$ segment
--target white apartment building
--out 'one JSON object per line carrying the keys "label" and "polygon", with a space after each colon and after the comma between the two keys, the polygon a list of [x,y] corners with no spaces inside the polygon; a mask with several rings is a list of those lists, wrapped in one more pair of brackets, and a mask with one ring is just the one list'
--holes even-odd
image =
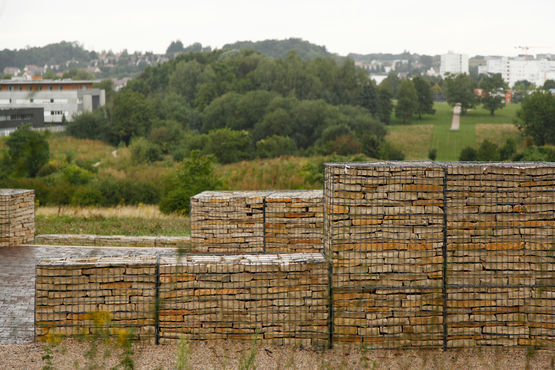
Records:
{"label": "white apartment building", "polygon": [[74,115],[86,111],[90,112],[104,105],[105,105],[105,91],[101,89],[93,89],[93,81],[49,80],[0,80],[0,109],[35,108],[44,108],[44,123],[62,123],[64,116],[67,121],[71,121]]}
{"label": "white apartment building", "polygon": [[525,57],[510,58],[506,57],[486,57],[487,64],[479,69],[479,73],[501,74],[504,81],[512,88],[517,81],[526,80],[533,83],[539,87],[543,85],[547,79],[555,80],[555,61],[550,61],[545,59],[539,60],[530,59]]}
{"label": "white apartment building", "polygon": [[448,73],[454,74],[469,73],[469,59],[468,55],[464,54],[458,54],[450,51],[446,54],[441,55],[440,74],[443,76]]}

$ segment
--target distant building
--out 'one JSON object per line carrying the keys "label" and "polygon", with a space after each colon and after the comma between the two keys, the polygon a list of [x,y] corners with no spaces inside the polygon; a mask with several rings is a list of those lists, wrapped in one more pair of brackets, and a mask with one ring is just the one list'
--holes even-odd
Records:
{"label": "distant building", "polygon": [[49,80],[43,80],[39,79],[31,80],[10,80],[0,80],[0,109],[33,108],[44,108],[44,122],[49,123],[62,123],[64,116],[67,121],[71,121],[74,115],[84,112],[91,112],[100,107],[105,105],[105,91],[100,89],[93,89],[93,81]]}
{"label": "distant building", "polygon": [[549,79],[555,79],[555,61],[551,61],[546,59],[533,59],[529,56],[521,56],[516,58],[500,57],[488,57],[486,67],[478,69],[480,73],[485,73],[500,74],[505,82],[512,87],[518,81],[526,80],[533,83],[537,86],[541,86]]}
{"label": "distant building", "polygon": [[446,54],[441,55],[440,74],[444,75],[448,73],[455,74],[469,73],[469,59],[468,55],[464,54],[458,54],[450,51]]}
{"label": "distant building", "polygon": [[39,129],[44,128],[44,108],[33,107],[35,108],[12,108],[4,109],[0,108],[0,136],[7,136],[14,131],[20,126],[30,123],[32,128]]}

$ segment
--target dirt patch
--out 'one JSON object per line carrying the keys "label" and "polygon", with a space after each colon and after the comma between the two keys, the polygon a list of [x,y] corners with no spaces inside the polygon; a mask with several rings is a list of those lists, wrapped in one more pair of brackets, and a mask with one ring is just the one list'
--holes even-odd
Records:
{"label": "dirt patch", "polygon": [[[242,344],[226,342],[209,344],[204,342],[191,344],[185,362],[195,369],[235,369],[241,367],[241,361],[247,361],[253,348],[255,349],[254,364],[257,369],[454,369],[555,369],[555,351],[551,350],[532,351],[525,348],[508,348],[456,349],[445,352],[438,350],[366,350],[356,346],[339,348],[323,351],[285,347],[267,346],[255,347],[251,344]],[[94,359],[86,354],[91,348],[89,343],[68,339],[55,346],[50,352],[52,368],[62,369],[87,368],[90,364],[101,368],[110,368],[117,365],[123,357],[122,350],[115,347],[98,346]],[[44,344],[32,343],[20,345],[0,345],[0,354],[3,369],[41,369],[50,360],[43,358],[47,353]],[[175,368],[179,350],[177,345],[148,345],[134,344],[132,358],[135,369],[164,369]]]}

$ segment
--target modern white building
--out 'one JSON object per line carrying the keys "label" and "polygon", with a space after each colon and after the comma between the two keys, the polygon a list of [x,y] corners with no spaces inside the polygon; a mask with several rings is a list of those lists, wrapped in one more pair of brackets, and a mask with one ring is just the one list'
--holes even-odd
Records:
{"label": "modern white building", "polygon": [[469,73],[469,59],[468,55],[464,54],[458,54],[450,51],[446,54],[441,55],[440,74],[443,76],[448,73],[454,74]]}
{"label": "modern white building", "polygon": [[555,61],[531,59],[527,57],[507,58],[509,57],[486,57],[487,65],[479,69],[480,73],[500,74],[505,82],[512,88],[517,81],[526,80],[533,83],[539,87],[543,85],[547,79],[555,80]]}
{"label": "modern white building", "polygon": [[10,80],[0,80],[0,109],[35,108],[44,108],[44,123],[62,123],[64,116],[67,121],[71,121],[74,115],[84,112],[91,112],[105,104],[105,91],[101,89],[93,89],[93,81],[51,80]]}

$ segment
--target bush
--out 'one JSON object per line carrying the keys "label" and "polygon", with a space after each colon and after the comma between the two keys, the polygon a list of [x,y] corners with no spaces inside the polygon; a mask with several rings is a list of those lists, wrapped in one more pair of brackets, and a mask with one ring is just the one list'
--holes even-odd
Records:
{"label": "bush", "polygon": [[464,148],[463,148],[459,157],[459,161],[477,161],[478,157],[477,151],[473,148],[469,146],[468,146]]}
{"label": "bush", "polygon": [[8,149],[7,154],[4,159],[4,165],[14,176],[21,177],[35,177],[43,166],[49,161],[50,153],[49,145],[46,139],[47,134],[31,130],[30,125],[25,125],[20,127],[7,138],[6,143]]}
{"label": "bush", "polygon": [[131,154],[131,159],[134,164],[151,163],[162,159],[162,154],[161,150],[157,145],[150,142],[141,136],[136,138],[132,139],[129,149]]}
{"label": "bush", "polygon": [[437,158],[437,149],[435,148],[431,148],[433,149],[430,149],[428,154],[428,158],[433,161]]}
{"label": "bush", "polygon": [[188,214],[190,210],[190,206],[189,201],[191,197],[203,191],[215,189],[220,186],[220,180],[215,176],[212,157],[203,155],[197,150],[191,152],[191,156],[184,160],[176,174],[169,181],[168,190],[160,202],[159,207],[162,212],[167,214],[174,212],[184,214]]}
{"label": "bush", "polygon": [[160,200],[160,193],[159,186],[133,180],[126,179],[104,178],[98,184],[98,189],[102,195],[103,203],[104,206],[110,206],[122,204],[135,205],[140,203],[149,204],[157,204]]}
{"label": "bush", "polygon": [[296,147],[295,142],[291,138],[277,135],[274,135],[268,138],[260,140],[256,143],[257,156],[261,158],[271,158],[278,157],[284,155],[291,155],[295,153]]}
{"label": "bush", "polygon": [[479,148],[477,153],[477,157],[479,161],[499,161],[500,159],[499,151],[497,145],[493,143],[486,139],[481,144]]}
{"label": "bush", "polygon": [[380,154],[379,157],[380,159],[389,160],[404,160],[405,157],[403,152],[387,142],[385,142],[382,146],[380,150]]}
{"label": "bush", "polygon": [[98,206],[104,204],[105,200],[101,192],[96,188],[90,186],[86,187],[78,187],[71,198],[71,205],[78,206]]}

